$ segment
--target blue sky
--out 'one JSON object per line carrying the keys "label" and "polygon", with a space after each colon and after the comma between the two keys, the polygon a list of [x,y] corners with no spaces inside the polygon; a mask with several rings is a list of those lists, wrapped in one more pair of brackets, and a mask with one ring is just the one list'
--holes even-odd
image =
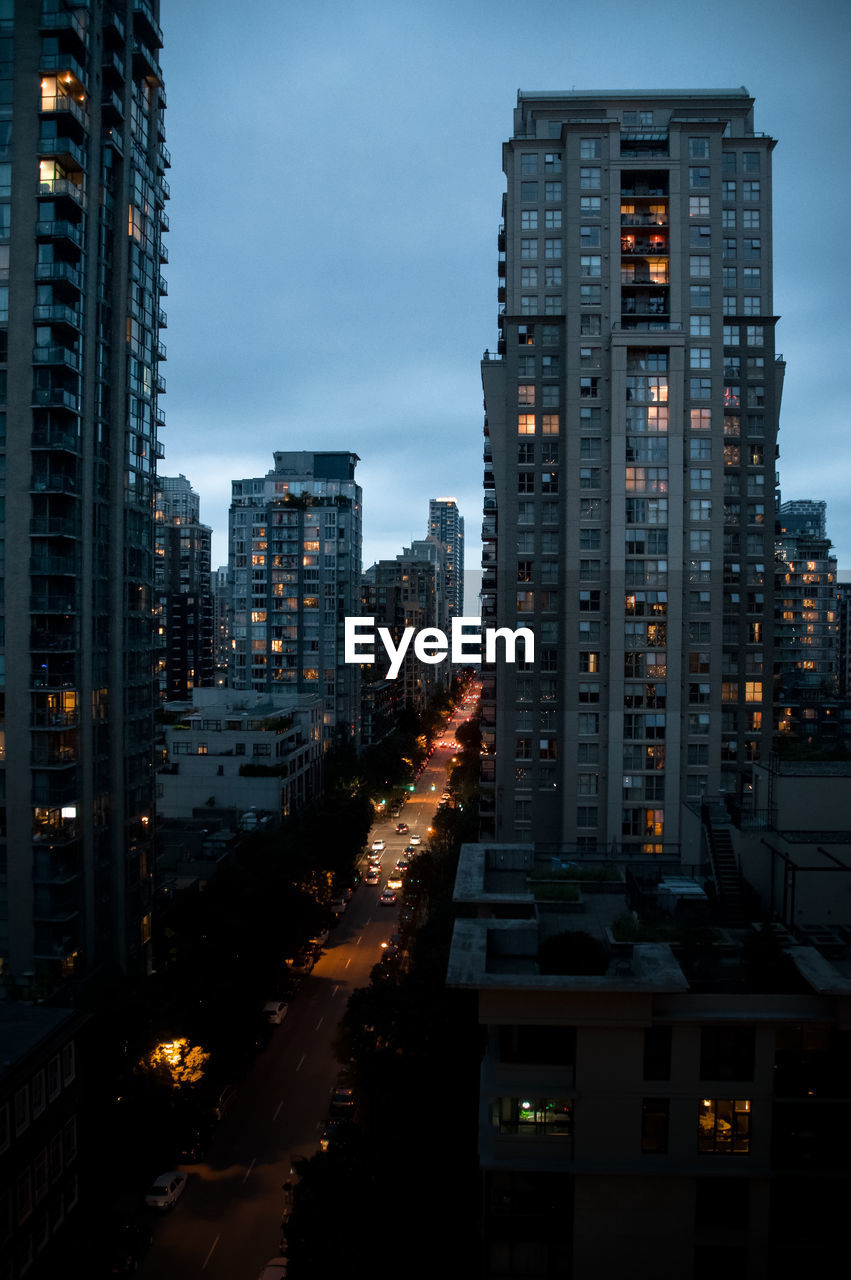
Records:
{"label": "blue sky", "polygon": [[502,190],[501,143],[509,136],[517,89],[746,87],[756,99],[756,128],[779,139],[774,155],[774,277],[779,349],[787,359],[779,465],[783,498],[824,498],[843,576],[851,576],[851,434],[848,429],[849,165],[847,119],[851,8],[835,0],[813,0],[806,6],[755,0],[654,4],[437,0],[418,6],[374,0],[313,0],[308,7],[280,0],[162,0],[167,143],[172,154],[166,345],[168,349],[164,474],[185,473],[201,496],[202,518],[214,528],[214,563],[225,563],[230,479],[265,474],[275,449],[353,449],[364,494],[364,565],[425,535],[429,497],[455,495],[467,524],[467,569],[478,567],[482,464],[481,353],[496,344],[496,237]]}

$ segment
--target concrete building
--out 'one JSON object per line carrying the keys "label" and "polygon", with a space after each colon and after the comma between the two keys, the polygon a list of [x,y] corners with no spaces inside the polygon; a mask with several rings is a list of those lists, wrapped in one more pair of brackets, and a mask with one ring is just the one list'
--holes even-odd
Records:
{"label": "concrete building", "polygon": [[81,1124],[82,1096],[80,1041],[88,1016],[31,1002],[35,991],[23,989],[16,993],[27,999],[0,1006],[0,1042],[3,1046],[0,1083],[0,1274],[11,1280],[27,1275],[44,1276],[66,1267],[65,1242],[68,1224],[75,1224],[83,1193],[85,1126]]}
{"label": "concrete building", "polygon": [[191,706],[176,712],[173,721],[165,726],[165,762],[157,776],[157,817],[163,819],[191,818],[202,809],[234,810],[242,816],[254,812],[271,816],[276,822],[298,812],[321,794],[323,746],[322,722],[323,708],[319,693],[276,692],[272,695],[240,695],[214,689],[194,689]]}
{"label": "concrete building", "polygon": [[156,671],[160,699],[170,701],[191,698],[194,687],[210,687],[214,682],[214,607],[211,589],[211,528],[200,521],[200,501],[185,476],[158,477],[155,516],[155,579],[158,649]]}
{"label": "concrete building", "polygon": [[275,452],[273,469],[263,477],[233,481],[229,524],[229,584],[231,595],[231,656],[228,680],[231,688],[269,694],[276,691],[317,692],[323,700],[325,741],[342,740],[360,746],[359,666],[344,662],[344,618],[360,613],[362,525],[362,493],[354,478],[358,455],[344,452]]}
{"label": "concrete building", "polygon": [[[441,572],[445,558],[439,544],[431,539],[404,550],[392,560],[379,560],[364,572],[362,590],[362,616],[375,618],[375,628],[386,627],[397,646],[405,628],[421,629],[440,626],[443,577]],[[447,681],[447,662],[431,665],[419,661],[410,645],[395,680],[400,690],[399,709],[409,704],[419,711],[423,711],[438,685]],[[364,679],[371,683],[383,681],[391,664],[383,647],[376,645],[376,662],[364,667]]]}
{"label": "concrete building", "polygon": [[483,833],[498,840],[529,839],[572,850],[622,849],[625,853],[663,855],[679,846],[682,803],[705,794],[747,795],[750,763],[765,756],[770,746],[775,453],[783,364],[774,349],[770,192],[773,139],[754,130],[753,99],[741,90],[519,93],[512,136],[502,148],[507,185],[499,234],[499,343],[481,362],[486,407],[483,542],[483,623],[534,629],[538,649],[531,669],[502,663],[483,674]]}
{"label": "concrete building", "polygon": [[0,138],[0,332],[5,499],[0,514],[0,535],[8,551],[0,623],[0,663],[4,669],[3,730],[10,749],[0,759],[3,877],[0,886],[0,963],[6,983],[32,972],[47,984],[102,968],[146,966],[149,952],[153,791],[153,504],[165,352],[162,342],[167,182],[159,2],[120,0],[107,6],[18,3],[2,23]]}
{"label": "concrete building", "polygon": [[839,688],[840,638],[840,606],[837,579],[837,561],[826,533],[826,502],[790,501],[780,505],[775,543],[777,582],[776,610],[777,670],[780,676],[780,700],[808,694],[812,697],[836,697]]}
{"label": "concrete building", "polygon": [[[443,595],[445,599],[448,618],[464,616],[464,519],[460,515],[456,499],[451,497],[430,499],[429,506],[428,536],[437,540],[445,551]],[[448,626],[440,625],[448,632]]]}
{"label": "concrete building", "polygon": [[214,646],[215,684],[220,687],[227,684],[230,655],[230,588],[228,582],[228,567],[220,565],[215,572],[211,574],[211,587],[214,605]]}
{"label": "concrete building", "polygon": [[[640,1280],[704,1280],[720,1274],[750,1280],[803,1273],[828,1274],[843,1246],[850,1187],[843,1143],[851,1120],[851,960],[849,956],[851,833],[810,833],[810,844],[830,842],[829,852],[799,849],[799,879],[797,924],[792,928],[782,851],[766,853],[774,833],[742,829],[776,907],[786,905],[785,922],[731,925],[699,837],[692,848],[694,880],[684,878],[680,864],[582,867],[537,854],[531,845],[485,844],[462,847],[454,897],[468,917],[456,921],[448,972],[448,985],[476,992],[487,1047],[480,1072],[479,1153],[483,1176],[484,1277],[570,1276],[574,1280],[624,1275]],[[818,928],[825,912],[803,890],[819,891],[833,898],[831,928]],[[701,829],[700,805],[685,805],[698,833]]]}

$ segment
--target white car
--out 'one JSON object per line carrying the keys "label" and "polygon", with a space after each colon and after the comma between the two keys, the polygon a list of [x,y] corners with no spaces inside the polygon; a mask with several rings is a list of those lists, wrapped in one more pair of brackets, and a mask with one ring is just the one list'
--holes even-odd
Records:
{"label": "white car", "polygon": [[283,1280],[287,1275],[287,1258],[283,1256],[279,1256],[269,1260],[265,1265],[260,1274],[259,1280]]}
{"label": "white car", "polygon": [[418,834],[412,834],[409,838],[410,845],[417,846],[422,843],[422,839]]}
{"label": "white car", "polygon": [[383,839],[380,838],[373,841],[371,848],[373,853],[377,852],[380,853],[384,851],[385,847],[385,843]]}
{"label": "white car", "polygon": [[263,1013],[270,1024],[279,1025],[287,1015],[288,1009],[288,1003],[280,1001],[272,1001],[266,1003],[263,1008]]}
{"label": "white car", "polygon": [[145,1197],[145,1203],[150,1207],[162,1210],[171,1209],[182,1195],[187,1183],[187,1174],[176,1171],[170,1171],[158,1177]]}

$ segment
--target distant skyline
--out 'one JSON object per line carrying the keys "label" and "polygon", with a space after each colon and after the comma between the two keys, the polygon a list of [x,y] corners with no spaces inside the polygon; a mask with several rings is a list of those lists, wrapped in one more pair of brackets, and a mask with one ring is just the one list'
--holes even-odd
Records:
{"label": "distant skyline", "polygon": [[510,134],[517,89],[746,87],[756,100],[756,127],[779,140],[774,155],[774,273],[779,349],[787,359],[778,466],[782,499],[824,499],[842,576],[851,577],[851,438],[846,425],[848,152],[841,124],[847,108],[848,11],[831,0],[816,0],[804,10],[785,2],[723,0],[711,11],[661,0],[645,25],[623,2],[600,0],[595,6],[437,0],[420,10],[374,0],[355,6],[323,0],[304,8],[274,0],[247,0],[238,13],[223,0],[162,0],[167,143],[172,154],[168,282],[168,349],[164,475],[185,474],[201,497],[201,518],[214,529],[213,564],[225,563],[230,480],[266,473],[275,449],[348,449],[360,455],[365,566],[426,535],[429,498],[452,492],[467,525],[467,571],[479,565],[482,463],[481,353],[496,346],[497,230],[502,190],[501,145]]}

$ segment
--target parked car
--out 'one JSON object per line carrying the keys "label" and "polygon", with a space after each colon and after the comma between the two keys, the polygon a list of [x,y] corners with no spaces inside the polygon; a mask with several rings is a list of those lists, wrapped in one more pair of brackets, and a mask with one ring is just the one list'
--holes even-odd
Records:
{"label": "parked car", "polygon": [[269,1260],[264,1266],[259,1276],[259,1280],[283,1280],[287,1275],[288,1259],[283,1256],[278,1256]]}
{"label": "parked car", "polygon": [[145,1203],[150,1207],[162,1210],[167,1210],[173,1208],[186,1188],[188,1175],[177,1171],[172,1171],[164,1174],[156,1179],[145,1197]]}
{"label": "parked car", "polygon": [[338,916],[342,915],[347,908],[348,904],[347,900],[344,895],[331,900],[330,906],[333,913]]}
{"label": "parked car", "polygon": [[317,933],[308,940],[311,945],[316,946],[324,946],[327,942],[329,938],[329,929],[323,929]]}
{"label": "parked car", "polygon": [[265,1004],[263,1008],[263,1013],[270,1024],[279,1025],[287,1015],[288,1009],[288,1003],[281,1001],[270,1001]]}

